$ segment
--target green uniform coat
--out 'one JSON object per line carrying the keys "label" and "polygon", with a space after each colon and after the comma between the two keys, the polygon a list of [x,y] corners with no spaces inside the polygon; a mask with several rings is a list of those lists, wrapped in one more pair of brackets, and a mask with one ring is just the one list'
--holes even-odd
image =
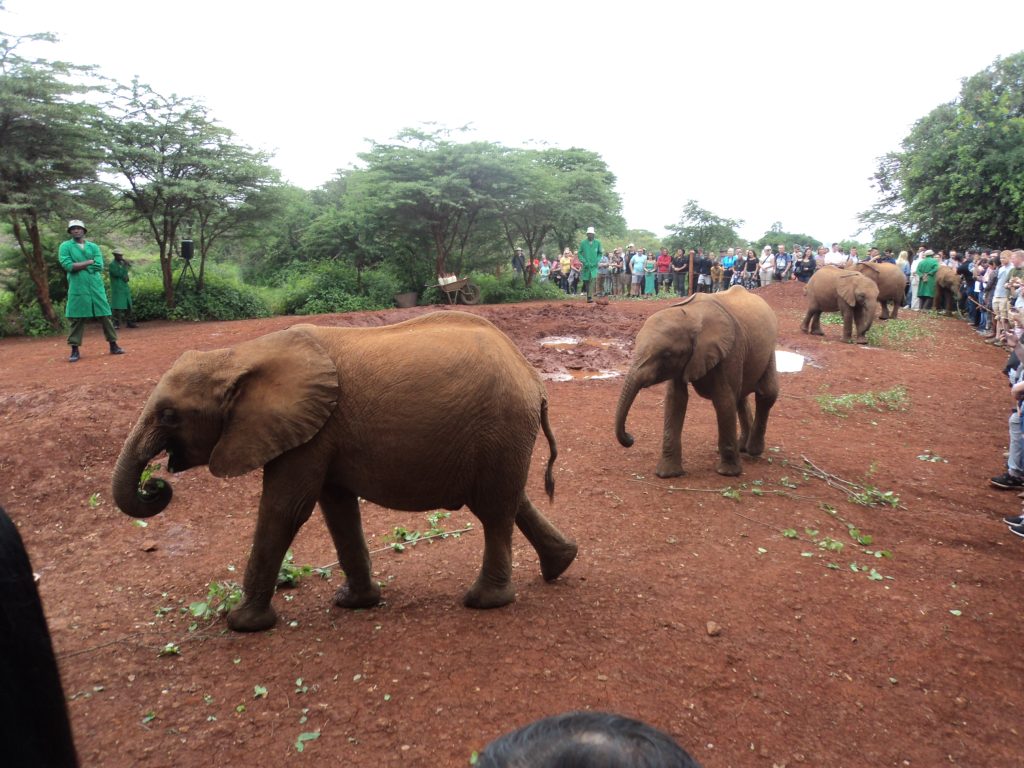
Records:
{"label": "green uniform coat", "polygon": [[598,266],[602,253],[602,249],[601,242],[596,238],[592,240],[584,238],[579,247],[578,252],[578,257],[583,266],[580,275],[580,280],[587,281],[596,278],[598,274]]}
{"label": "green uniform coat", "polygon": [[930,256],[921,259],[915,271],[919,278],[918,290],[917,294],[919,298],[934,298],[935,294],[936,284],[935,276],[940,265],[937,259]]}
{"label": "green uniform coat", "polygon": [[123,261],[119,261],[115,258],[108,266],[108,270],[111,286],[111,296],[110,307],[114,310],[128,310],[132,309],[131,293],[128,285],[129,279],[128,265]]}
{"label": "green uniform coat", "polygon": [[[72,239],[62,243],[59,250],[58,258],[61,265],[66,270],[69,287],[65,315],[69,318],[85,318],[110,316],[111,312],[102,278],[103,266],[103,259],[100,248],[94,243],[85,240],[83,249]],[[92,266],[72,273],[73,264],[84,261],[94,261]]]}

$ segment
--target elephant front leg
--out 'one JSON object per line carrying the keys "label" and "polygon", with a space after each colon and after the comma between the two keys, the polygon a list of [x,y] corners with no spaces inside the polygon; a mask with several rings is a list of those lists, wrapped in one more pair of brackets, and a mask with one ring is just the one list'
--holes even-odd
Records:
{"label": "elephant front leg", "polygon": [[662,454],[655,471],[656,476],[664,478],[680,476],[684,474],[682,463],[681,434],[688,403],[688,386],[686,382],[675,379],[668,382],[664,407]]}
{"label": "elephant front leg", "polygon": [[[889,301],[880,301],[881,313],[880,320],[888,320],[890,317],[890,313],[888,307]],[[895,301],[893,301],[894,307],[893,311],[895,314]]]}
{"label": "elephant front leg", "polygon": [[276,623],[277,615],[271,604],[279,572],[287,550],[301,526],[309,519],[316,500],[314,494],[296,493],[295,489],[310,487],[300,478],[283,471],[274,472],[268,464],[264,471],[263,491],[253,543],[243,583],[244,601],[228,614],[227,622],[232,631],[253,632],[268,629]]}
{"label": "elephant front leg", "polygon": [[742,472],[742,466],[740,462],[736,436],[737,420],[737,396],[725,385],[722,392],[713,398],[713,402],[716,413],[718,428],[718,447],[720,458],[716,471],[720,474],[727,476],[739,476]]}
{"label": "elephant front leg", "polygon": [[866,335],[871,326],[873,320],[872,315],[867,309],[863,309],[860,315],[855,316],[857,333],[856,344],[869,344]]}
{"label": "elephant front leg", "polygon": [[533,504],[524,491],[521,496],[516,519],[516,525],[535,549],[540,560],[542,576],[547,581],[552,581],[562,574],[575,559],[578,549],[577,544],[567,539]]}
{"label": "elephant front leg", "polygon": [[345,582],[337,591],[334,598],[335,606],[351,609],[369,608],[378,605],[381,599],[381,591],[379,585],[372,577],[370,556],[363,533],[358,498],[352,493],[342,488],[324,487],[319,501],[343,571],[346,578]]}
{"label": "elephant front leg", "polygon": [[844,307],[841,312],[843,320],[843,332],[842,341],[849,343],[853,342],[854,322],[854,311],[844,305]]}
{"label": "elephant front leg", "polygon": [[514,505],[510,510],[506,503],[497,506],[479,510],[475,505],[470,507],[481,522],[484,530],[484,554],[481,570],[475,582],[464,597],[464,603],[467,607],[483,609],[500,607],[515,602],[515,592],[511,582],[511,536],[517,509]]}

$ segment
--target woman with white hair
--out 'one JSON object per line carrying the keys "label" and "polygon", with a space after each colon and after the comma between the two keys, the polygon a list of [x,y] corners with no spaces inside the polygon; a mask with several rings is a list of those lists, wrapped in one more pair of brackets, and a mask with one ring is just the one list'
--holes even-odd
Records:
{"label": "woman with white hair", "polygon": [[769,285],[772,281],[775,269],[775,260],[771,245],[765,245],[761,253],[759,260],[759,265],[760,283],[762,287]]}

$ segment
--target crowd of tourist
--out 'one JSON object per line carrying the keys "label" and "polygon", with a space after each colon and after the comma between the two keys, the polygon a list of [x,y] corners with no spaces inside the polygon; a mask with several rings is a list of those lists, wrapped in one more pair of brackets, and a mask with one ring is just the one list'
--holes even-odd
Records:
{"label": "crowd of tourist", "polygon": [[[776,282],[793,280],[807,282],[816,270],[827,265],[846,267],[868,259],[897,263],[890,249],[883,254],[874,248],[861,257],[856,246],[845,251],[835,242],[831,248],[778,244],[775,248],[766,244],[759,253],[752,248],[743,245],[720,249],[717,253],[700,248],[678,249],[672,255],[665,246],[658,251],[638,248],[631,243],[600,254],[597,265],[596,294],[602,296],[640,297],[668,294],[683,296],[690,292],[692,269],[695,292],[717,292],[739,284],[751,290]],[[553,282],[568,295],[578,295],[584,286],[581,277],[584,266],[579,256],[567,247],[560,257],[549,259],[543,254],[531,263],[524,259],[521,249],[516,249],[512,267],[524,273],[528,282],[535,278]]]}

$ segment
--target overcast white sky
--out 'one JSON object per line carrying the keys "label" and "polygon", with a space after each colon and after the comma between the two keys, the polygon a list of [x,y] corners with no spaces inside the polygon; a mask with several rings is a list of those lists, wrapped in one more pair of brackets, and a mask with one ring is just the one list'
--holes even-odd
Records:
{"label": "overcast white sky", "polygon": [[403,128],[433,122],[452,127],[473,123],[473,138],[515,146],[534,142],[599,152],[616,176],[628,226],[663,234],[691,197],[716,214],[745,221],[740,234],[755,240],[775,222],[828,242],[855,234],[857,214],[876,200],[869,181],[879,155],[897,148],[915,120],[958,95],[961,79],[1024,47],[1024,1],[926,2],[727,2],[692,4],[668,0],[467,2],[372,2],[177,0],[173,3],[142,3],[126,0],[3,0],[0,28],[9,33],[54,32],[61,42],[33,50],[43,57],[99,66],[101,73],[127,83],[134,74],[160,92],[200,98],[216,119],[248,145],[272,152],[287,181],[312,189],[356,162],[368,139],[387,141]]}

